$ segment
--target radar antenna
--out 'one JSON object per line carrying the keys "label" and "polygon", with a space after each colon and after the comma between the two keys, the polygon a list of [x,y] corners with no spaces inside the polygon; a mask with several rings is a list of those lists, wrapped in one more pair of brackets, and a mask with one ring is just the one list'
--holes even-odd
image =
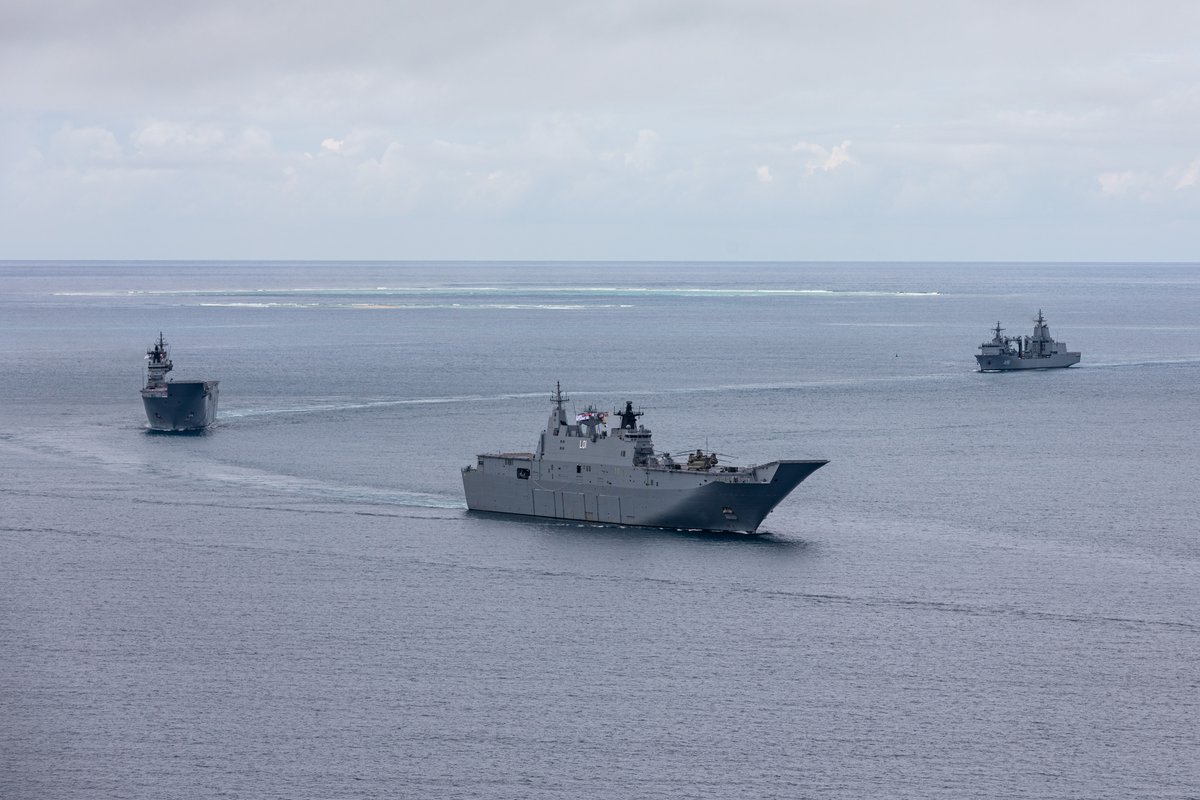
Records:
{"label": "radar antenna", "polygon": [[626,401],[625,407],[624,411],[618,413],[621,419],[621,428],[627,430],[634,430],[637,426],[637,418],[644,414],[640,411],[634,412],[632,401]]}

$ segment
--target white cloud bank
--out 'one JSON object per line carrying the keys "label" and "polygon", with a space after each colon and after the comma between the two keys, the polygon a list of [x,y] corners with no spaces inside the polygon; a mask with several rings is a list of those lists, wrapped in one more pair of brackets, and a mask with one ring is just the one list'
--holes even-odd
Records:
{"label": "white cloud bank", "polygon": [[1131,198],[1148,203],[1169,203],[1173,198],[1182,194],[1196,195],[1200,189],[1200,156],[1188,163],[1170,166],[1159,172],[1132,170],[1101,172],[1097,177],[1101,195],[1109,199]]}
{"label": "white cloud bank", "polygon": [[351,0],[337,6],[306,0],[284,6],[216,0],[199,5],[68,1],[9,4],[0,15],[0,198],[0,257],[642,258],[1114,258],[1200,258],[1195,242],[1160,221],[1197,213],[1200,176],[1194,132],[1200,129],[1200,55],[1193,42],[1200,6],[1186,1],[1106,5],[1102,15],[1086,2],[1022,5],[992,0],[979,3],[693,2],[674,0],[608,4],[538,0],[503,6]]}

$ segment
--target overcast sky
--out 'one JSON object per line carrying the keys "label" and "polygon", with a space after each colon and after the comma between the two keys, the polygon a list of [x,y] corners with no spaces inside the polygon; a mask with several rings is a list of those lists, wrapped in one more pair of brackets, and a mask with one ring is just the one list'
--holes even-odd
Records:
{"label": "overcast sky", "polygon": [[250,0],[5,0],[0,3],[0,258],[904,260],[1200,260],[1200,2],[1178,2],[988,2],[596,0],[254,2]]}

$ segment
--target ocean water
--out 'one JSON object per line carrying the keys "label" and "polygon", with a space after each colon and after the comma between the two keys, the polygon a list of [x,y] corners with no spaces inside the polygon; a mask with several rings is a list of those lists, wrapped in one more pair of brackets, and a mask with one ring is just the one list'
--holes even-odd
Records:
{"label": "ocean water", "polygon": [[[1200,798],[1200,264],[68,263],[0,262],[0,797],[7,798],[1004,798]],[[740,464],[795,457],[831,459],[766,518],[759,536],[725,536],[514,519],[465,512],[459,470],[480,451],[532,449],[558,380],[576,407],[639,404],[661,450],[709,448]],[[200,436],[150,434],[139,397],[145,349],[161,330],[172,346],[176,377],[221,379],[219,424]],[[1068,370],[981,375],[972,357],[998,319],[1012,333],[1029,333],[1038,308],[1084,362]]]}

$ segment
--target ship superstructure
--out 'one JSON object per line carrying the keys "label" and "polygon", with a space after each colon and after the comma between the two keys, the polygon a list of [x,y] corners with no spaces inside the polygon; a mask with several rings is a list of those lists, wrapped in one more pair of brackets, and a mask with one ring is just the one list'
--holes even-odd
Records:
{"label": "ship superstructure", "polygon": [[719,465],[717,455],[697,450],[680,463],[668,453],[655,452],[651,430],[639,423],[642,414],[627,400],[623,410],[612,412],[620,426],[610,430],[607,424],[608,413],[589,407],[569,420],[560,386],[556,386],[551,414],[534,451],[479,454],[474,465],[463,468],[462,475],[468,508],[472,510],[623,525],[753,533],[770,511],[802,481],[828,462],[824,460],[781,460],[750,467]]}
{"label": "ship superstructure", "polygon": [[1002,334],[1004,330],[998,321],[993,331],[994,335],[991,341],[983,343],[976,357],[981,372],[1036,369],[1065,368],[1081,362],[1081,352],[1068,352],[1066,342],[1058,342],[1051,337],[1047,322],[1039,308],[1032,336],[1007,337]]}
{"label": "ship superstructure", "polygon": [[167,374],[173,370],[173,364],[170,358],[168,345],[160,331],[160,336],[146,352],[147,368],[146,382],[141,392],[149,424],[152,429],[164,431],[191,431],[203,429],[215,422],[218,400],[218,380],[195,380],[175,381],[167,378]]}

